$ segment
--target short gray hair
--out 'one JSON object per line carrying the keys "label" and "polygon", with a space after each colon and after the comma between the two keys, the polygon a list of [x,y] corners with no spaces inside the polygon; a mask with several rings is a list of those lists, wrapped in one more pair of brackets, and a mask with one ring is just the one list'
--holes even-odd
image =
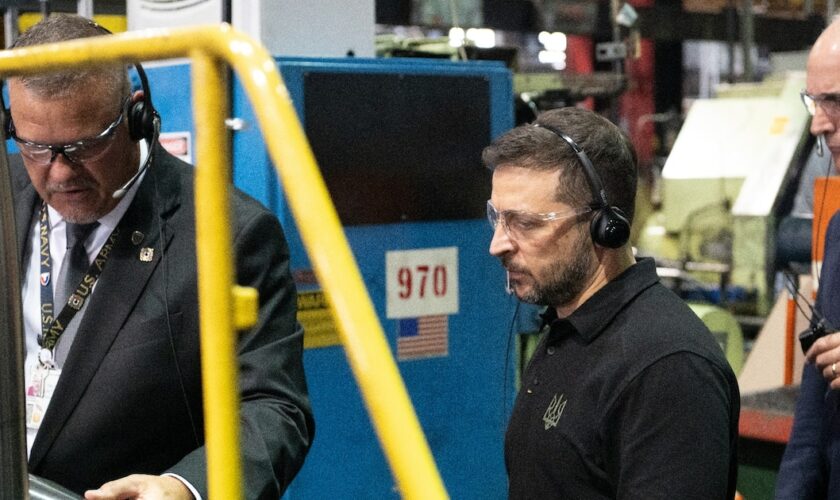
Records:
{"label": "short gray hair", "polygon": [[[125,67],[121,63],[82,69],[71,69],[18,77],[14,78],[29,90],[40,96],[51,96],[63,98],[80,91],[94,80],[103,89],[107,98],[120,102],[130,91],[130,84]],[[106,35],[109,31],[92,20],[77,15],[53,14],[42,20],[20,35],[11,48],[17,48]]]}

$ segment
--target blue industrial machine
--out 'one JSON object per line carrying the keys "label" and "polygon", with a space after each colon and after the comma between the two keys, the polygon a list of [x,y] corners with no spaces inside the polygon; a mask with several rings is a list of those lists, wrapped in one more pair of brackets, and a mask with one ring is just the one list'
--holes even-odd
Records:
{"label": "blue industrial machine", "polygon": [[[481,165],[480,150],[495,137],[513,126],[512,76],[502,64],[411,59],[278,59],[278,64],[308,136],[435,459],[452,498],[506,498],[506,480],[503,459],[504,429],[514,396],[515,347],[511,335],[515,300],[504,293],[504,275],[498,262],[487,253],[491,232],[483,215],[492,175]],[[338,339],[337,333],[258,130],[251,106],[234,84],[233,115],[239,119],[233,143],[235,184],[271,208],[280,217],[289,240],[293,273],[299,292],[299,318],[306,328],[305,366],[316,420],[316,437],[306,464],[286,494],[287,498],[395,498],[399,495]],[[155,104],[163,116],[163,129],[178,148],[185,145],[189,158],[190,126],[188,66],[182,65],[148,67]]]}

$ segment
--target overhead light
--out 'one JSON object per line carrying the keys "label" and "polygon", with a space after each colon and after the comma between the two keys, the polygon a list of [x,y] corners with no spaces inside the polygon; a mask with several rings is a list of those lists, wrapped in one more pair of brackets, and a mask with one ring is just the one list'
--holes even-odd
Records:
{"label": "overhead light", "polygon": [[566,60],[567,38],[564,32],[550,32],[544,31],[538,34],[538,41],[546,48],[538,53],[538,60],[544,64],[550,64],[555,70],[562,70],[566,68]]}
{"label": "overhead light", "polygon": [[540,63],[549,64],[556,70],[562,70],[566,68],[566,55],[565,51],[555,51],[543,50],[538,53],[538,59]]}
{"label": "overhead light", "polygon": [[495,47],[496,43],[494,30],[485,28],[470,28],[465,31],[462,27],[454,27],[449,30],[449,45],[456,48],[465,45],[467,40],[473,45],[480,48],[490,48]]}
{"label": "overhead light", "polygon": [[459,47],[463,46],[466,38],[465,32],[463,28],[458,27],[454,27],[449,30],[448,39],[449,37],[449,45],[453,47]]}
{"label": "overhead light", "polygon": [[548,51],[565,51],[567,47],[567,38],[564,32],[550,32],[544,31],[538,34],[538,40]]}
{"label": "overhead light", "polygon": [[476,47],[483,48],[490,48],[495,47],[496,43],[494,30],[486,28],[469,28],[466,33],[466,38],[474,43]]}

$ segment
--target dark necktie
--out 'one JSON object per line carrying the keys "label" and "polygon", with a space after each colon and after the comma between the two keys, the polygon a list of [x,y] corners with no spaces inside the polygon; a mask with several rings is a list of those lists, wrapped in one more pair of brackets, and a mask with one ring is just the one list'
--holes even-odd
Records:
{"label": "dark necktie", "polygon": [[56,314],[61,311],[70,296],[81,282],[90,264],[85,246],[85,242],[93,230],[98,226],[97,222],[86,224],[77,224],[67,223],[67,248],[64,258],[59,278],[56,282],[57,286],[55,294],[55,308]]}

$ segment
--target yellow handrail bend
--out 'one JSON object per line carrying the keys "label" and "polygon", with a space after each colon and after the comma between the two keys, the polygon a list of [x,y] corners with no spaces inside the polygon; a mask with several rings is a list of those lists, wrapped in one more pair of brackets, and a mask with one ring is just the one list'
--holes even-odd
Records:
{"label": "yellow handrail bend", "polygon": [[193,89],[200,89],[193,103],[196,133],[196,203],[200,313],[202,356],[203,374],[209,492],[212,499],[241,499],[241,476],[239,455],[228,451],[238,448],[238,408],[236,376],[234,320],[231,261],[227,253],[231,247],[227,211],[218,208],[228,206],[226,162],[229,157],[221,105],[228,98],[222,69],[225,62],[235,71],[252,103],[266,143],[317,276],[330,303],[349,362],[402,495],[407,498],[447,498],[446,492],[352,254],[288,93],[271,56],[256,42],[227,25],[222,26],[147,30],[4,51],[0,51],[0,76],[41,73],[47,70],[112,63],[190,57],[193,61]]}

